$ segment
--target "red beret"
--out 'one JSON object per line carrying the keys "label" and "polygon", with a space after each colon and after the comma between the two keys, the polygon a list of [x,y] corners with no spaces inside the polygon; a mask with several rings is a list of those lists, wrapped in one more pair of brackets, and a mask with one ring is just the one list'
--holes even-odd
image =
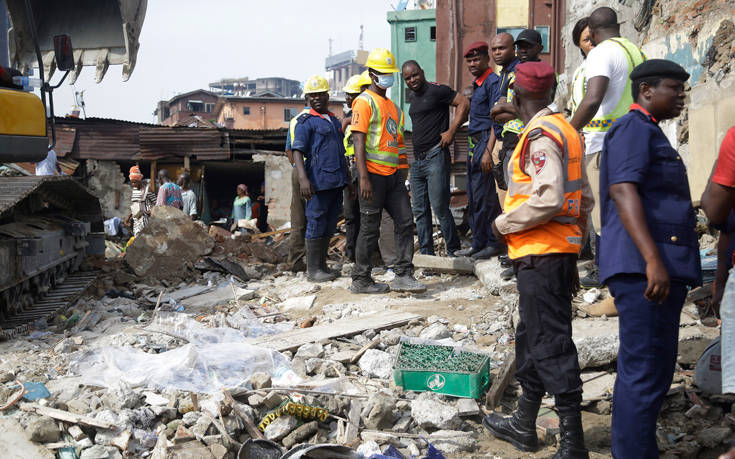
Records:
{"label": "red beret", "polygon": [[488,43],[483,41],[478,41],[471,44],[466,50],[464,54],[465,58],[473,54],[478,53],[482,53],[487,54],[489,49]]}
{"label": "red beret", "polygon": [[553,68],[549,65],[543,62],[525,62],[517,65],[515,71],[515,78],[514,85],[522,88],[527,91],[534,93],[542,93],[552,88],[555,81],[555,73]]}

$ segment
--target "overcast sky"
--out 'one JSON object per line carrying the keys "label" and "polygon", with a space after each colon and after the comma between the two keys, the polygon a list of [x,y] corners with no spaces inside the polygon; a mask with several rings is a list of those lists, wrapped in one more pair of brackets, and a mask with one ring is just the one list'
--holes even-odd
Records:
{"label": "overcast sky", "polygon": [[141,36],[136,68],[128,82],[123,82],[121,76],[122,66],[111,66],[101,84],[94,83],[95,67],[85,67],[73,88],[66,83],[54,92],[56,114],[62,116],[69,112],[74,100],[74,91],[84,91],[87,116],[123,119],[144,122],[156,122],[153,114],[158,100],[168,99],[177,94],[200,88],[207,88],[209,83],[221,78],[278,76],[303,81],[314,73],[325,74],[324,62],[329,50],[329,38],[333,39],[333,53],[357,49],[360,23],[365,26],[364,39],[365,48],[390,47],[390,28],[385,15],[398,0],[323,0],[307,2],[292,0],[149,0]]}

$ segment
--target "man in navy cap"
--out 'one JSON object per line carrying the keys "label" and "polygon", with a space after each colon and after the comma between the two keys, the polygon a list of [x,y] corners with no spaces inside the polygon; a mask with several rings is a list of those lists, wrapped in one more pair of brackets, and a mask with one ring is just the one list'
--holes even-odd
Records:
{"label": "man in navy cap", "polygon": [[555,83],[555,71],[547,64],[540,62],[528,62],[517,65],[515,73],[513,105],[525,127],[509,160],[508,171],[509,182],[503,212],[492,224],[492,230],[498,239],[505,240],[517,276],[520,320],[516,332],[516,376],[523,390],[517,409],[511,417],[505,418],[493,413],[483,420],[484,426],[498,438],[508,441],[523,451],[535,451],[538,447],[535,422],[544,393],[554,394],[560,420],[561,440],[559,449],[554,458],[588,458],[581,418],[582,384],[576,348],[572,339],[572,298],[579,288],[576,264],[589,212],[593,205],[592,194],[582,167],[584,145],[582,137],[562,116],[548,108]]}
{"label": "man in navy cap", "polygon": [[475,78],[473,85],[474,90],[470,101],[469,124],[469,152],[467,162],[467,185],[470,226],[472,233],[472,247],[455,252],[457,256],[470,256],[476,259],[485,259],[501,254],[505,251],[504,245],[497,240],[490,231],[490,224],[501,212],[500,205],[492,176],[483,172],[481,165],[483,155],[491,155],[494,144],[491,140],[493,124],[489,114],[499,80],[489,65],[489,45],[485,42],[475,42],[468,47],[464,54],[468,69]]}
{"label": "man in navy cap", "polygon": [[612,428],[612,453],[615,458],[657,458],[656,423],[664,398],[671,384],[676,362],[680,314],[689,288],[702,283],[695,214],[692,205],[686,170],[681,157],[671,145],[658,124],[661,120],[674,119],[683,111],[685,98],[684,85],[690,74],[672,61],[653,59],[638,65],[631,74],[633,103],[628,113],[617,120],[604,138],[600,166],[600,204],[602,227],[600,254],[600,280],[610,288],[619,314],[620,343],[613,403]]}

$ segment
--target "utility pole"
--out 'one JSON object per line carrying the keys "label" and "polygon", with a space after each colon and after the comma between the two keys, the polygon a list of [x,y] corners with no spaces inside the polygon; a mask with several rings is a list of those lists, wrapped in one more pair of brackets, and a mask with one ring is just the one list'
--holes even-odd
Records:
{"label": "utility pole", "polygon": [[363,50],[364,48],[364,27],[361,23],[360,27],[360,31],[358,47],[359,50]]}

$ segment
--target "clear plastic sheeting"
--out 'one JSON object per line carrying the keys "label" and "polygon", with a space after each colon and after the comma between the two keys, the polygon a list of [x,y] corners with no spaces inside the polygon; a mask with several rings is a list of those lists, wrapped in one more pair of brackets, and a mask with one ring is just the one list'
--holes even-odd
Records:
{"label": "clear plastic sheeting", "polygon": [[84,384],[106,387],[110,387],[122,381],[133,387],[164,389],[174,389],[199,393],[215,393],[224,388],[234,388],[247,384],[251,375],[256,372],[264,372],[271,375],[282,372],[290,367],[288,359],[276,351],[244,343],[191,343],[170,351],[158,354],[150,354],[134,348],[107,347],[85,352],[73,361],[71,367],[72,371],[80,375]]}
{"label": "clear plastic sheeting", "polygon": [[192,343],[229,343],[245,342],[248,338],[252,338],[284,332],[293,328],[293,324],[289,323],[269,324],[261,323],[246,305],[226,320],[232,328],[224,327],[208,328],[185,313],[175,313],[159,312],[151,324],[145,329],[153,331],[159,331],[183,338]]}

